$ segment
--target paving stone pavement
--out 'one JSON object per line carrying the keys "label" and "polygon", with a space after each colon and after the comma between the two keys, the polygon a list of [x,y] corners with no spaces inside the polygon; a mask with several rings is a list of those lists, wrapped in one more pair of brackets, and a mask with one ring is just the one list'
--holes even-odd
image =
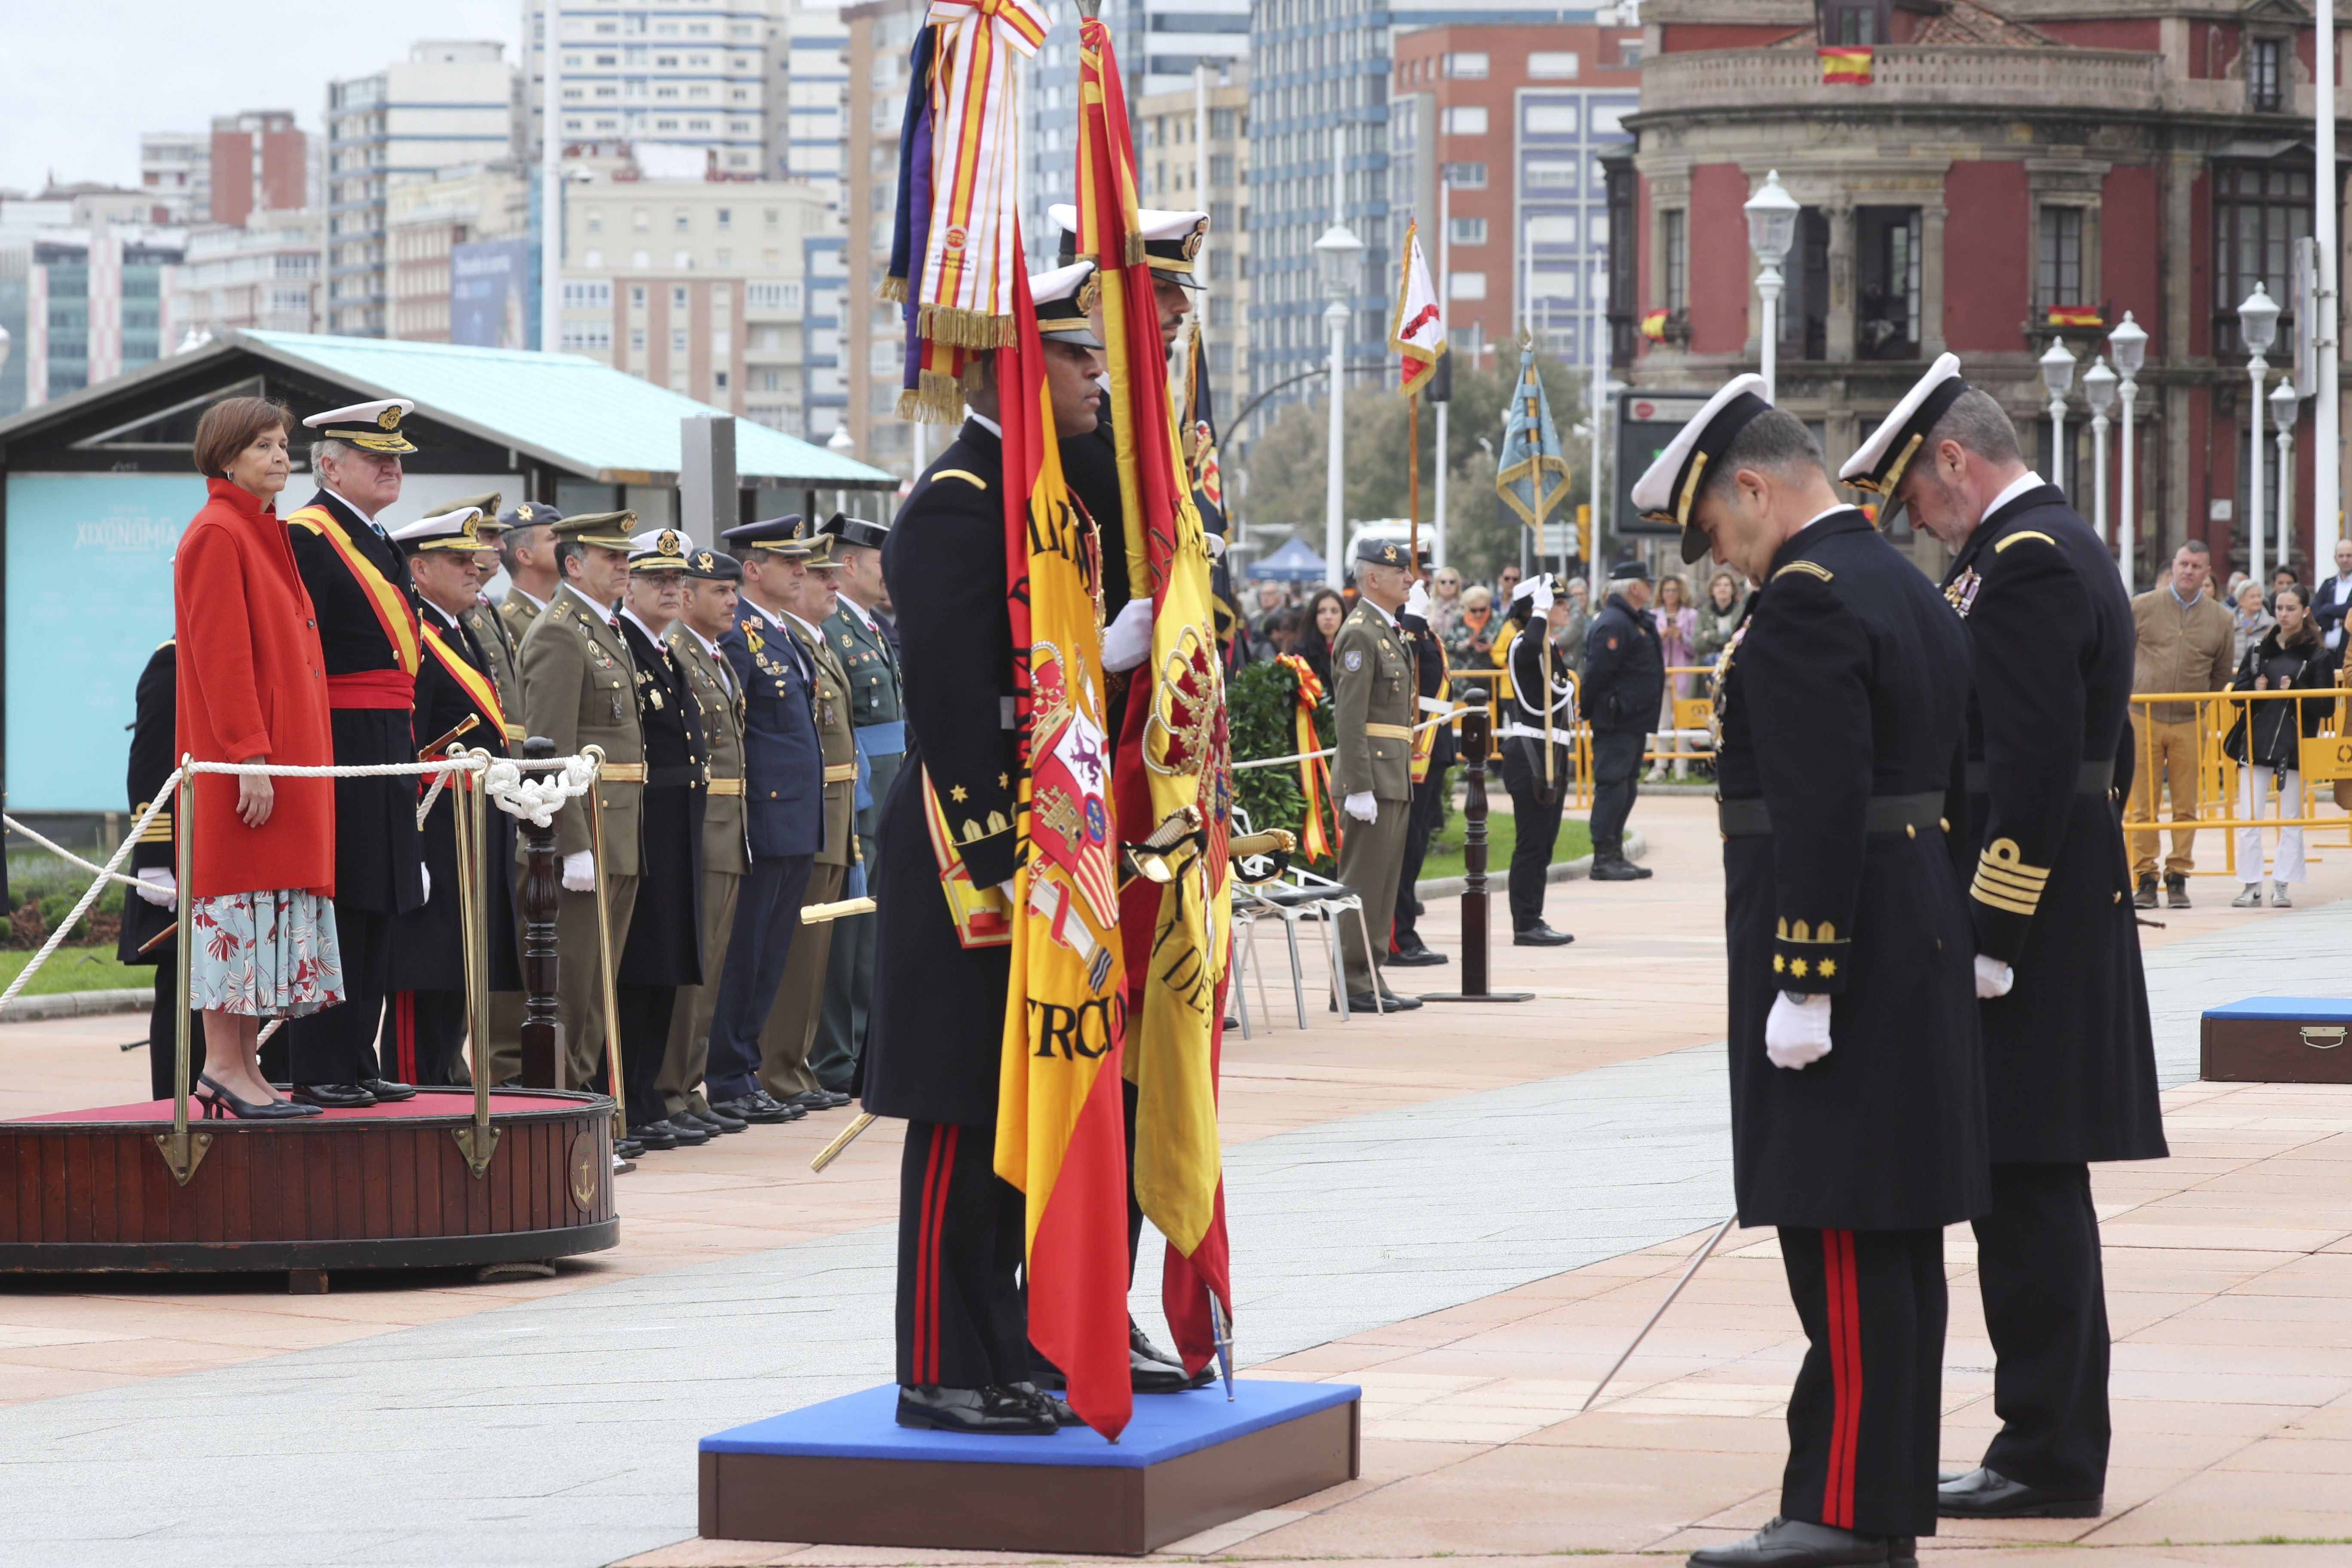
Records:
{"label": "paving stone pavement", "polygon": [[[425,1563],[600,1564],[692,1532],[695,1438],[709,1431],[888,1378],[892,1233],[877,1226],[245,1364],[0,1408],[0,1495],[8,1499],[0,1563],[149,1565],[160,1551],[241,1564]],[[1728,1174],[1720,1047],[1705,1047],[1280,1131],[1229,1151],[1242,1359],[1251,1364],[1486,1298],[1686,1236],[1728,1211]],[[2194,1078],[2196,1009],[2240,995],[2336,989],[2352,923],[2348,903],[2294,911],[2252,927],[2185,938],[2149,954],[2166,1083]],[[1157,1294],[1148,1268],[1138,1295]]]}

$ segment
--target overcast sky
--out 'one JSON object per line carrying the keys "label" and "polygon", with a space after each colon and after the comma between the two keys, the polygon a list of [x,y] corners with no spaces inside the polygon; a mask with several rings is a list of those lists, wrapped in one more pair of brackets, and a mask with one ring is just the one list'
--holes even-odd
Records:
{"label": "overcast sky", "polygon": [[292,109],[305,132],[320,134],[327,82],[367,74],[406,56],[409,43],[426,38],[498,39],[515,62],[520,29],[520,0],[401,0],[390,5],[354,8],[289,0],[5,0],[0,31],[0,188],[36,192],[50,178],[136,185],[142,132],[207,130],[212,115],[250,109]]}

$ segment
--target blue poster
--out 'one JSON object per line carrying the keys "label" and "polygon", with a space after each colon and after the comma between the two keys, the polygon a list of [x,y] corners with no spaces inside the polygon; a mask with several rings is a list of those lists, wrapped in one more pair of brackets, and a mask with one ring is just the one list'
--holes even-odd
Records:
{"label": "blue poster", "polygon": [[205,480],[191,474],[9,474],[5,515],[6,802],[11,811],[123,811],[125,773],[136,682],[155,647],[173,635],[172,559],[180,534],[206,500]]}
{"label": "blue poster", "polygon": [[531,242],[524,237],[457,245],[451,249],[451,342],[457,344],[495,348],[536,350],[539,346]]}

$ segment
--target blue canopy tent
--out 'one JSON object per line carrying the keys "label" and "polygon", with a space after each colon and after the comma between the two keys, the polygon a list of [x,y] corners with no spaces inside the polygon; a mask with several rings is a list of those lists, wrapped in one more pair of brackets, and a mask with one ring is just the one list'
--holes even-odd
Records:
{"label": "blue canopy tent", "polygon": [[1324,559],[1296,536],[1266,556],[1245,569],[1247,575],[1255,579],[1301,583],[1324,581],[1328,565]]}

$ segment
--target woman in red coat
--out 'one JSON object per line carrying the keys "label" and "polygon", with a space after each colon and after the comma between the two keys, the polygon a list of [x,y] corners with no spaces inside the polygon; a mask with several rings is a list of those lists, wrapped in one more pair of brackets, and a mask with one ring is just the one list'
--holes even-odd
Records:
{"label": "woman in red coat", "polygon": [[[210,499],[184,533],[173,562],[178,660],[176,750],[199,761],[326,766],[333,762],[323,663],[314,614],[273,501],[288,481],[290,415],[282,405],[243,396],[216,404],[203,415],[194,439],[195,466],[209,479]],[[206,1065],[196,1089],[209,1114],[274,1118],[315,1114],[318,1108],[280,1099],[258,1071],[256,1054],[260,1018],[304,1016],[342,1001],[343,986],[333,914],[334,803],[331,779],[197,773],[194,789],[190,1006],[205,1016]]]}

